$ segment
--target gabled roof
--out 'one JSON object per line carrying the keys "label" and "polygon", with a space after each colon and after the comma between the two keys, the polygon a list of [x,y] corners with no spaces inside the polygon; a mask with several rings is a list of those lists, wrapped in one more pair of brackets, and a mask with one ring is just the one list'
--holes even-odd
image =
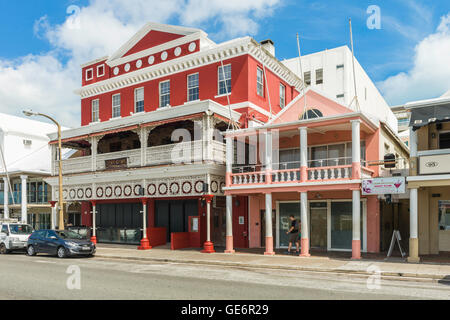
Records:
{"label": "gabled roof", "polygon": [[142,28],[127,42],[112,55],[109,60],[110,61],[136,53],[140,51],[148,49],[164,43],[172,41],[182,37],[196,33],[198,33],[206,37],[206,33],[199,29],[177,26],[149,22]]}
{"label": "gabled roof", "polygon": [[303,118],[302,117],[305,112],[305,95],[306,97],[306,108],[310,110],[314,109],[319,111],[324,117],[344,114],[353,113],[354,111],[332,99],[327,97],[313,89],[309,88],[303,92],[294,99],[268,123],[271,124],[277,124],[296,121]]}

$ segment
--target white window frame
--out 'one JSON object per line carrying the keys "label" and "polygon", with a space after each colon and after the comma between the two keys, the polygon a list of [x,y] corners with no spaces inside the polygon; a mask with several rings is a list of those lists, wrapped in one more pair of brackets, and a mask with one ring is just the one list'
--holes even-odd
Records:
{"label": "white window frame", "polygon": [[[98,122],[99,120],[99,99],[95,99],[91,101],[91,122]],[[95,101],[97,104],[96,106],[98,110],[94,111],[94,105]],[[97,115],[96,119],[94,118],[94,114],[96,111]]]}
{"label": "white window frame", "polygon": [[143,94],[143,98],[142,100],[144,103],[145,96],[145,92],[144,87],[139,87],[141,88],[136,88],[134,91],[134,113],[139,113],[144,112],[144,104],[142,111],[137,111],[137,94],[138,90],[142,90]]}
{"label": "white window frame", "polygon": [[[101,77],[105,75],[105,65],[103,64],[99,65],[97,67],[97,77]],[[99,73],[99,69],[102,68],[103,68],[103,73],[101,74]]]}
{"label": "white window frame", "polygon": [[282,83],[280,83],[280,107],[283,108],[286,106],[286,86]]}
{"label": "white window frame", "polygon": [[[162,108],[170,106],[170,80],[165,80],[167,81],[163,81],[159,82],[159,108]],[[162,85],[163,84],[168,82],[169,84],[169,103],[163,106],[161,103],[162,99],[161,87]],[[165,95],[167,95],[166,93]]]}
{"label": "white window frame", "polygon": [[[323,68],[320,68],[315,70],[315,84],[317,85],[322,84],[324,83],[324,79]],[[318,76],[318,72],[321,71],[321,76],[320,80],[319,80]],[[320,81],[322,82],[318,83],[318,81]]]}
{"label": "white window frame", "polygon": [[[265,89],[264,84],[264,70],[260,67],[258,65],[256,73],[257,96],[258,94],[260,97],[264,97],[264,93]],[[261,74],[261,81],[262,82],[258,81],[258,72],[262,73]]]}
{"label": "white window frame", "polygon": [[[94,69],[92,68],[88,68],[90,69],[86,69],[85,72],[85,80],[88,81],[92,80],[94,77]],[[88,74],[90,71],[92,76],[89,78],[88,79]]]}
{"label": "white window frame", "polygon": [[[303,75],[303,81],[305,82],[305,86],[310,86],[312,83],[312,75],[311,71],[305,71]],[[309,74],[309,84],[306,83],[306,75]]]}
{"label": "white window frame", "polygon": [[[200,100],[199,93],[199,72],[195,72],[197,73],[188,74],[187,77],[187,101],[189,102],[196,101]],[[189,85],[189,77],[196,75],[198,76],[197,80],[198,78],[197,86],[195,87],[190,88]],[[198,98],[193,100],[190,100],[190,98],[189,89],[193,89],[196,88],[198,89]]]}
{"label": "white window frame", "polygon": [[[224,69],[229,66],[230,66],[230,79],[229,77],[230,83],[230,91],[224,93],[220,93],[220,85],[221,79],[220,81],[220,74],[223,72],[220,72],[220,70],[222,67],[221,65],[218,66],[217,73],[217,80],[218,80],[217,84],[217,88],[218,96],[222,96],[231,95],[232,87],[232,70],[231,63],[229,64],[223,65],[223,68]],[[227,78],[223,78],[225,79],[221,81],[224,81],[225,83],[225,88],[228,88],[226,84]],[[226,73],[223,71],[224,72],[226,76]]]}
{"label": "white window frame", "polygon": [[[112,95],[112,118],[117,118],[121,117],[121,94],[120,93]],[[117,109],[117,106],[114,106],[114,97],[117,97],[115,96],[119,96],[119,103],[118,107],[119,111],[119,115],[115,116],[114,114],[115,114],[114,110]]]}

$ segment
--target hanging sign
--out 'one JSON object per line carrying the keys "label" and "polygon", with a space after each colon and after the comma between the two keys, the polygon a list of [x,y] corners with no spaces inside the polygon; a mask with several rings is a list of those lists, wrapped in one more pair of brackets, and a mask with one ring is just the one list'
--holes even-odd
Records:
{"label": "hanging sign", "polygon": [[388,194],[402,194],[406,193],[406,184],[405,177],[389,177],[387,178],[382,178],[364,179],[362,182],[362,195]]}

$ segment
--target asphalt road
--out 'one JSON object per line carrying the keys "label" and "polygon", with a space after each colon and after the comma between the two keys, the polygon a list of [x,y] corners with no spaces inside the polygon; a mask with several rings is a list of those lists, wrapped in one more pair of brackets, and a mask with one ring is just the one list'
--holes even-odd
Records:
{"label": "asphalt road", "polygon": [[23,254],[0,255],[0,299],[42,299],[47,300],[74,299],[78,300],[89,299],[222,299],[287,299],[291,300],[306,299],[450,299],[450,285],[434,283],[421,283],[400,281],[382,280],[378,288],[367,288],[367,279],[339,275],[302,272],[288,272],[264,269],[249,269],[243,268],[166,263],[154,263],[96,258],[67,259],[45,256],[28,257]]}

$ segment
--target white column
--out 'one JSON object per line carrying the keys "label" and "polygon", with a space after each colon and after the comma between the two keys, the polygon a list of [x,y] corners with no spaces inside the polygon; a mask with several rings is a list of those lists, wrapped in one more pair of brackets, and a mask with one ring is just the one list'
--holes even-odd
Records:
{"label": "white column", "polygon": [[91,240],[92,242],[97,243],[96,232],[96,212],[97,214],[96,207],[96,203],[94,202],[92,202],[92,228],[93,228]]}
{"label": "white column", "polygon": [[419,256],[418,233],[418,189],[413,187],[410,191],[410,230],[409,249],[409,253],[408,262],[419,262],[420,260]]}
{"label": "white column", "polygon": [[360,236],[361,230],[360,226],[361,222],[360,216],[361,218],[360,205],[361,207],[360,198],[360,190],[353,190],[352,193],[352,259],[361,259],[361,241]]}
{"label": "white column", "polygon": [[141,147],[141,166],[145,166],[147,162],[147,154],[146,150],[147,150],[148,141],[149,129],[145,127],[141,127],[140,130],[139,134]]}
{"label": "white column", "polygon": [[91,137],[91,171],[94,172],[96,171],[96,160],[98,145],[98,141],[99,141],[98,137],[94,136],[95,137]]}
{"label": "white column", "polygon": [[360,125],[361,121],[359,119],[357,120],[351,120],[352,128],[352,179],[360,179],[361,177],[361,164],[360,133]]}
{"label": "white column", "polygon": [[9,183],[7,177],[5,177],[3,178],[4,186],[4,218],[7,219],[9,218]]}
{"label": "white column", "polygon": [[272,135],[270,131],[266,131],[265,134],[265,156],[266,176],[266,184],[271,184],[272,182]]}
{"label": "white column", "polygon": [[57,204],[54,204],[56,205],[51,208],[51,229],[54,230],[56,229],[56,221],[57,207],[56,209]]}
{"label": "white column", "polygon": [[27,178],[29,178],[25,175],[22,175],[20,176],[21,180],[21,220],[23,223],[27,223]]}
{"label": "white column", "polygon": [[265,196],[265,223],[266,227],[265,234],[265,245],[266,243],[265,255],[272,255],[274,254],[273,247],[273,243],[272,222],[272,194],[270,193],[266,193]]}
{"label": "white column", "polygon": [[308,222],[307,201],[308,201],[307,196],[307,192],[301,192],[300,194],[300,198],[301,220],[301,252],[300,256],[307,257],[311,256],[310,255],[309,250],[309,226]]}
{"label": "white column", "polygon": [[147,202],[143,202],[143,238],[146,239],[147,237],[147,219]]}
{"label": "white column", "polygon": [[226,248],[225,253],[234,253],[233,244],[233,231],[232,226],[233,228],[232,219],[232,207],[233,203],[231,195],[227,195],[226,198]]}
{"label": "white column", "polygon": [[232,171],[233,160],[234,156],[233,139],[232,137],[226,137],[226,171],[227,173],[231,173]]}
{"label": "white column", "polygon": [[410,128],[410,136],[409,140],[410,154],[410,176],[414,176],[418,174],[418,163],[417,159],[418,155],[418,143],[417,130],[412,130],[414,129]]}

